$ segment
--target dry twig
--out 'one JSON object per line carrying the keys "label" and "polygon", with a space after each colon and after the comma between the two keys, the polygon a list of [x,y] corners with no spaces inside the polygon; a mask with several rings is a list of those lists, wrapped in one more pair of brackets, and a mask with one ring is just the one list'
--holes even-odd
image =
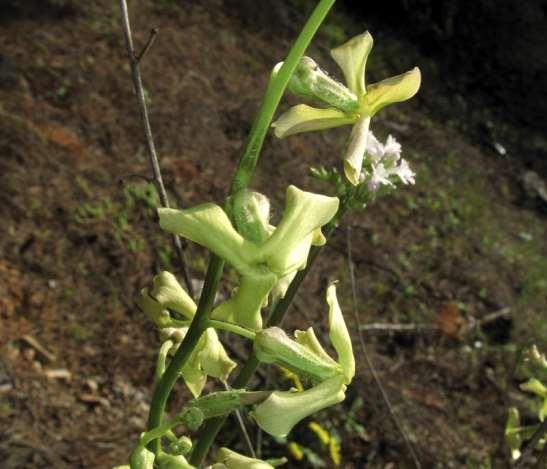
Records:
{"label": "dry twig", "polygon": [[365,342],[362,333],[360,321],[357,306],[357,298],[355,284],[354,268],[352,258],[351,227],[347,228],[347,260],[351,286],[354,319],[357,326],[359,342],[367,366],[372,376],[374,381],[377,386],[388,409],[390,415],[398,431],[401,435],[413,461],[416,468],[421,469],[421,465],[416,452],[401,423],[396,415],[387,393],[384,388],[373,365],[366,348]]}
{"label": "dry twig", "polygon": [[[149,39],[141,52],[137,56],[135,53],[126,0],[120,0],[120,5],[123,29],[134,88],[137,98],[141,120],[144,130],[146,142],[153,174],[153,181],[159,195],[162,206],[168,208],[169,202],[162,176],[148,115],[148,111],[139,66],[140,61],[148,51],[152,45],[158,33],[158,29],[152,29]],[[194,297],[194,292],[187,269],[187,265],[185,259],[180,239],[177,235],[173,235],[172,238],[176,253],[182,268],[183,276],[186,287],[191,297]]]}

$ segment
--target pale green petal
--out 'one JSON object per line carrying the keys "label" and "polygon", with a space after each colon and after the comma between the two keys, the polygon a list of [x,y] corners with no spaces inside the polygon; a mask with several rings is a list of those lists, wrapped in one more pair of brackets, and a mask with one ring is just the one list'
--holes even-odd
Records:
{"label": "pale green petal", "polygon": [[327,241],[320,228],[318,228],[312,232],[311,245],[314,246],[321,246],[325,245]]}
{"label": "pale green petal", "polygon": [[420,87],[421,81],[421,72],[416,66],[415,68],[403,74],[383,80],[377,83],[368,86],[366,95],[363,99],[362,104],[364,111],[367,115],[372,116],[384,107],[391,104],[408,100],[416,94]]}
{"label": "pale green petal", "polygon": [[174,275],[167,271],[164,271],[154,277],[153,282],[153,286],[150,295],[160,303],[163,307],[171,309],[183,315],[188,319],[192,319],[195,313],[197,306],[185,290],[181,286]]}
{"label": "pale green petal", "polygon": [[535,394],[540,397],[547,398],[547,387],[536,378],[530,378],[529,380],[521,384],[520,383],[520,388],[524,391],[530,392]]}
{"label": "pale green petal", "polygon": [[159,469],[197,469],[192,465],[181,455],[174,455],[163,452],[158,455],[157,460],[159,465]]}
{"label": "pale green petal", "polygon": [[328,129],[337,127],[353,123],[357,117],[347,115],[341,111],[333,109],[320,109],[311,107],[303,104],[299,104],[291,108],[280,116],[272,125],[276,137],[282,138],[299,133]]}
{"label": "pale green petal", "polygon": [[351,381],[355,374],[355,361],[352,346],[351,339],[337,299],[335,285],[331,284],[328,288],[326,298],[329,308],[329,337],[338,355],[339,362],[343,369],[345,374],[347,385]]}
{"label": "pale green petal", "polygon": [[305,252],[306,257],[313,238],[317,239],[316,230],[330,221],[337,212],[339,204],[338,198],[321,195],[303,191],[291,185],[287,188],[285,208],[281,221],[272,235],[263,246],[262,255],[270,269],[281,277],[302,266],[302,256],[301,252]]}
{"label": "pale green petal", "polygon": [[198,360],[202,369],[210,376],[217,378],[221,380],[226,380],[231,372],[237,365],[235,362],[230,359],[222,344],[219,339],[215,329],[209,327],[204,333],[200,341],[203,340],[204,342],[203,348],[198,353]]}
{"label": "pale green petal", "polygon": [[182,369],[181,373],[186,385],[194,397],[195,398],[199,397],[206,383],[207,375],[205,371],[201,368],[198,356],[198,351],[194,350],[191,355],[188,361]]}
{"label": "pale green petal", "polygon": [[322,357],[326,361],[330,360],[334,363],[336,363],[327,353],[322,346],[318,340],[316,336],[312,327],[310,327],[305,331],[296,330],[294,333],[297,342],[306,347],[311,351],[317,355]]}
{"label": "pale green petal", "polygon": [[253,243],[243,238],[235,229],[223,209],[216,204],[208,203],[184,210],[180,210],[165,208],[158,209],[161,227],[169,232],[178,234],[205,247],[227,261],[238,271],[243,271],[256,260],[257,246]]}
{"label": "pale green petal", "polygon": [[259,404],[251,414],[261,428],[266,432],[275,437],[284,438],[299,421],[325,408],[336,404],[344,400],[345,392],[344,377],[338,375],[324,381],[315,387],[302,392],[292,392],[274,391],[263,403]]}
{"label": "pale green petal", "polygon": [[220,467],[228,469],[274,469],[274,467],[266,462],[261,460],[245,456],[223,447],[218,450],[214,458],[216,464],[212,467],[216,469],[218,463],[220,469]]}
{"label": "pale green petal", "polygon": [[344,157],[344,173],[351,184],[356,185],[360,184],[360,177],[362,169],[362,165],[367,146],[369,131],[370,117],[364,116],[357,121],[352,130],[348,143]]}
{"label": "pale green petal", "polygon": [[168,310],[156,300],[150,296],[149,291],[145,288],[140,291],[140,292],[135,301],[138,307],[160,328],[169,327],[172,323]]}
{"label": "pale green petal", "polygon": [[348,88],[358,96],[362,96],[366,92],[365,83],[365,71],[367,59],[373,45],[373,39],[367,30],[366,32],[351,39],[347,42],[331,51],[331,55],[343,71]]}
{"label": "pale green petal", "polygon": [[237,324],[252,330],[257,330],[262,328],[262,324],[261,309],[267,301],[269,293],[276,284],[278,280],[277,276],[264,266],[258,266],[247,270],[240,278],[240,283],[235,294],[228,300],[222,303],[214,309],[211,315],[211,319],[217,319]]}
{"label": "pale green petal", "polygon": [[[271,291],[272,299],[274,302],[279,299],[284,297],[289,287],[297,272],[296,270],[284,276],[279,280]],[[307,254],[306,257],[307,260]]]}
{"label": "pale green petal", "polygon": [[138,446],[132,453],[130,457],[130,465],[131,469],[154,469],[154,461],[155,457],[154,453],[148,450],[142,446]]}

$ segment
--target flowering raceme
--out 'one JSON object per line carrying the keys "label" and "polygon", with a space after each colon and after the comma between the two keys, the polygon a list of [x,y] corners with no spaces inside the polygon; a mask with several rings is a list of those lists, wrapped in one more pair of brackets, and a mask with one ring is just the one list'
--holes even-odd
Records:
{"label": "flowering raceme", "polygon": [[[361,171],[369,133],[370,119],[385,106],[410,99],[419,90],[421,79],[420,71],[417,67],[403,74],[386,79],[368,86],[365,85],[365,71],[367,60],[373,44],[372,36],[367,31],[331,51],[332,57],[342,69],[347,86],[342,85],[322,71],[313,60],[308,57],[302,59],[288,86],[289,90],[298,96],[319,101],[328,107],[316,108],[301,104],[291,108],[279,117],[273,125],[277,137],[282,138],[298,133],[332,128],[351,124],[353,127],[344,157],[344,172],[351,184],[358,185],[361,181]],[[279,69],[279,64],[274,70],[274,75]]]}
{"label": "flowering raceme", "polygon": [[335,197],[330,197],[303,191],[293,186],[287,188],[285,208],[279,224],[275,228],[269,224],[269,204],[264,203],[265,196],[248,190],[241,199],[235,199],[233,210],[236,227],[222,208],[212,203],[204,204],[185,210],[159,208],[160,226],[167,231],[178,234],[206,247],[234,267],[240,277],[239,287],[232,297],[215,308],[211,314],[212,318],[235,323],[252,330],[259,330],[262,326],[261,309],[267,302],[268,296],[277,284],[306,266],[308,254],[312,245],[322,245],[326,241],[321,232],[321,227],[330,221],[338,210],[339,200]]}

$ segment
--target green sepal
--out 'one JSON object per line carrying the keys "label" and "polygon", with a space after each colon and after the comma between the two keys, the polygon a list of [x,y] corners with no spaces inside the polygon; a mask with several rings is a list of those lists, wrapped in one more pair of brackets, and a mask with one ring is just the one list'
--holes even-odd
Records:
{"label": "green sepal", "polygon": [[257,332],[254,342],[254,350],[257,357],[262,363],[274,363],[290,370],[301,376],[303,375],[309,377],[315,382],[321,382],[337,374],[342,372],[341,366],[324,353],[319,354],[315,353],[308,347],[294,340],[290,339],[284,331],[278,327],[271,327]]}
{"label": "green sepal", "polygon": [[357,97],[354,93],[345,86],[329,76],[322,70],[313,59],[305,56],[301,60],[289,82],[288,88],[292,93],[305,98],[310,98],[319,100],[330,106],[341,110],[346,113],[353,113],[359,109],[359,103]]}

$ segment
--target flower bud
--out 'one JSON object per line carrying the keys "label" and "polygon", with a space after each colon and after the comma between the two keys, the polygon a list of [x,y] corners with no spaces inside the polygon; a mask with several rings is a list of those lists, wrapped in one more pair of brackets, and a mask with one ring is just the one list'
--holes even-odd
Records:
{"label": "flower bud", "polygon": [[325,354],[320,355],[313,352],[308,348],[294,340],[290,339],[282,329],[277,327],[271,327],[258,332],[254,341],[254,350],[257,357],[261,362],[268,363],[274,363],[290,370],[300,375],[308,376],[316,382],[320,382],[342,372],[341,367],[333,360]]}
{"label": "flower bud", "polygon": [[135,301],[140,310],[144,312],[156,325],[157,327],[162,328],[170,326],[172,322],[169,312],[166,308],[149,295],[148,289],[143,288],[140,292]]}
{"label": "flower bud", "polygon": [[192,442],[190,438],[186,436],[182,436],[176,440],[171,442],[169,446],[170,452],[177,455],[183,455],[183,456],[188,454],[192,448]]}
{"label": "flower bud", "polygon": [[139,445],[132,453],[130,457],[130,465],[131,469],[154,469],[154,461],[155,457],[154,453],[148,450],[143,446]]}
{"label": "flower bud", "polygon": [[179,283],[174,275],[167,271],[164,271],[154,277],[153,282],[153,287],[150,292],[150,296],[159,302],[165,308],[171,309],[183,315],[188,319],[192,319],[195,313],[197,306],[188,294]]}
{"label": "flower bud", "polygon": [[272,436],[281,438],[286,437],[293,427],[301,420],[318,411],[343,401],[345,396],[344,376],[337,375],[308,390],[301,392],[274,391],[263,403],[259,404],[251,414],[261,428]]}
{"label": "flower bud", "polygon": [[205,418],[203,411],[199,408],[195,406],[190,406],[185,409],[183,413],[179,416],[182,423],[187,426],[189,430],[194,431],[198,429],[202,424]]}
{"label": "flower bud", "polygon": [[185,457],[181,455],[173,455],[162,452],[158,454],[157,461],[159,465],[159,469],[196,469],[193,465],[189,464]]}

